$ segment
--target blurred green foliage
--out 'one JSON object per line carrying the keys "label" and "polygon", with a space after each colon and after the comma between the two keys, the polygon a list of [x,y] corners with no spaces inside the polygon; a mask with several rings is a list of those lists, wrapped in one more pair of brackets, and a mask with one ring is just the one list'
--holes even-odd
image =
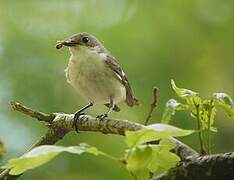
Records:
{"label": "blurred green foliage", "polygon": [[[58,51],[54,47],[57,40],[66,38],[74,33],[82,31],[89,32],[97,36],[119,61],[127,73],[135,93],[141,102],[141,107],[130,108],[121,103],[122,110],[120,113],[113,113],[112,117],[134,120],[143,123],[150,104],[152,87],[156,85],[160,90],[160,98],[157,110],[151,122],[159,122],[166,102],[175,96],[170,87],[170,79],[174,79],[179,85],[193,89],[206,96],[214,92],[225,92],[233,97],[234,78],[234,27],[233,0],[181,0],[177,1],[169,0],[147,0],[143,1],[125,0],[70,0],[33,1],[25,0],[18,1],[8,0],[0,0],[0,137],[7,149],[4,160],[20,155],[41,135],[46,131],[45,127],[36,121],[15,112],[11,111],[8,104],[10,100],[16,100],[42,111],[49,112],[74,112],[85,103],[65,80],[64,71],[70,53],[65,49]],[[129,179],[130,177],[125,169],[108,160],[85,155],[81,157],[70,155],[64,155],[36,170],[26,173],[22,179],[66,179],[70,180],[77,179]],[[122,137],[92,133],[70,133],[58,144],[63,145],[76,145],[82,142],[86,142],[114,155],[119,157],[123,152],[125,147]],[[222,113],[217,119],[219,134],[214,140],[213,152],[234,151],[234,141],[229,140],[234,138],[234,123],[228,120]],[[177,121],[172,123],[178,126],[189,129],[195,126],[194,122],[188,119],[189,115],[177,113],[175,118]],[[182,139],[189,144],[198,149],[198,138],[193,135]],[[105,107],[95,107],[89,112],[95,115],[101,113]]]}

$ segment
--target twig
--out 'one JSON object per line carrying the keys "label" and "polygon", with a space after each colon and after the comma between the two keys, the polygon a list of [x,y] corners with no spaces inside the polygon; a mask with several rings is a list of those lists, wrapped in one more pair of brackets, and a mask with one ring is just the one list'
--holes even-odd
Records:
{"label": "twig", "polygon": [[6,150],[2,141],[0,139],[0,160],[2,157],[6,152]]}
{"label": "twig", "polygon": [[150,105],[150,110],[144,124],[147,125],[148,125],[148,123],[152,116],[153,112],[157,106],[158,97],[158,93],[159,89],[157,87],[153,87],[153,100],[151,106]]}
{"label": "twig", "polygon": [[13,101],[11,103],[10,101],[11,108],[14,110],[16,110],[32,117],[33,118],[35,118],[39,120],[39,121],[43,121],[49,123],[51,123],[55,117],[55,115],[53,114],[49,114],[43,113],[39,111],[36,111],[21,104],[17,102]]}

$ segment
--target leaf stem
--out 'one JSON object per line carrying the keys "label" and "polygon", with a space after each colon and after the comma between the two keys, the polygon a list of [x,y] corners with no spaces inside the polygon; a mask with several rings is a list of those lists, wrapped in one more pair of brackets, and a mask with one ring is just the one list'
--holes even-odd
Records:
{"label": "leaf stem", "polygon": [[138,180],[137,176],[131,171],[129,171],[129,172],[131,176],[134,180]]}
{"label": "leaf stem", "polygon": [[212,111],[214,107],[213,104],[213,99],[211,99],[210,102],[210,107],[208,117],[208,132],[207,137],[208,135],[207,139],[208,137],[208,154],[211,154],[211,130],[210,132],[211,124],[210,123],[212,115]]}
{"label": "leaf stem", "polygon": [[103,152],[99,152],[102,156],[103,154],[103,156],[115,161],[120,162],[119,159],[113,156]]}
{"label": "leaf stem", "polygon": [[206,153],[205,148],[203,142],[203,134],[201,126],[200,113],[200,106],[199,104],[195,104],[196,110],[197,125],[199,138],[200,143],[201,155],[205,155]]}

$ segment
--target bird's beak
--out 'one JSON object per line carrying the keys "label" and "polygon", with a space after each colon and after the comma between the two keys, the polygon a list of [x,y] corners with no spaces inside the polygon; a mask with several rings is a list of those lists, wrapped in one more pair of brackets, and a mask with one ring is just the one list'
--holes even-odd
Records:
{"label": "bird's beak", "polygon": [[60,44],[67,46],[69,46],[69,47],[78,45],[80,44],[76,41],[72,40],[68,40],[64,41]]}

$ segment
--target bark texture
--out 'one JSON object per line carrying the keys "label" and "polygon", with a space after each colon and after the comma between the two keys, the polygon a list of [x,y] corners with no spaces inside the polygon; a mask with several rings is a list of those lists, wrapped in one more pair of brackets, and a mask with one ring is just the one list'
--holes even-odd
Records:
{"label": "bark texture", "polygon": [[209,155],[197,157],[190,157],[180,163],[180,165],[175,168],[171,169],[168,173],[161,175],[162,176],[152,178],[152,180],[233,180],[234,178],[234,153],[232,152],[230,153],[225,153],[221,154]]}

